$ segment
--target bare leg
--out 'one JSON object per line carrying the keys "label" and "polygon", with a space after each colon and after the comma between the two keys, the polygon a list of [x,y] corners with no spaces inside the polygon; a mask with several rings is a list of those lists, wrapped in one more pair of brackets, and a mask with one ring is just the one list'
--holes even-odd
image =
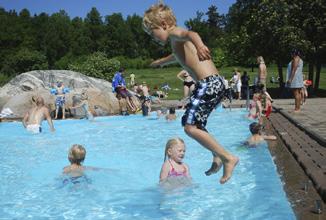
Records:
{"label": "bare leg", "polygon": [[62,119],[65,119],[65,105],[63,105],[62,108]]}
{"label": "bare leg", "polygon": [[188,124],[184,127],[186,134],[193,138],[202,145],[209,150],[219,156],[219,157],[222,161],[223,165],[223,175],[221,179],[220,178],[220,183],[223,184],[229,180],[231,178],[233,170],[237,164],[239,160],[239,158],[231,154],[224,149],[210,134],[204,131],[199,129],[194,125],[188,125]]}
{"label": "bare leg", "polygon": [[59,108],[60,107],[56,106],[55,117],[54,119],[57,119]]}
{"label": "bare leg", "polygon": [[218,172],[222,166],[223,164],[222,165],[222,160],[216,155],[213,152],[213,161],[211,166],[210,169],[205,172],[206,175],[209,176],[212,174],[214,174]]}
{"label": "bare leg", "polygon": [[184,87],[184,98],[187,98],[189,94],[190,90],[189,92],[189,87],[185,86]]}
{"label": "bare leg", "polygon": [[131,99],[128,97],[126,98],[129,108],[130,106],[131,111],[135,112],[136,110],[136,109],[133,104]]}
{"label": "bare leg", "polygon": [[297,89],[297,88],[293,90],[294,95],[295,99],[295,108],[294,112],[298,112],[300,111],[301,101],[301,89]]}

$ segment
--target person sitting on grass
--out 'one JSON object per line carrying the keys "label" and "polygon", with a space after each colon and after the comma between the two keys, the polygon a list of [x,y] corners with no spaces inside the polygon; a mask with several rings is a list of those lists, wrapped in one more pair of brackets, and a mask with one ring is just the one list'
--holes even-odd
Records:
{"label": "person sitting on grass", "polygon": [[245,143],[247,145],[250,147],[255,147],[260,144],[264,142],[266,140],[275,140],[277,139],[276,136],[272,135],[264,135],[262,131],[262,125],[256,122],[254,122],[249,125],[249,129],[252,134],[252,136],[247,139]]}

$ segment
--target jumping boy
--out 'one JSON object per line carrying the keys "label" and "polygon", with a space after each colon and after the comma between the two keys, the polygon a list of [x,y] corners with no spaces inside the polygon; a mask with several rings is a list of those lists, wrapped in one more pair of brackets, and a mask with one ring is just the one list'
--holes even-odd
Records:
{"label": "jumping boy", "polygon": [[176,26],[176,19],[171,9],[167,6],[163,4],[157,4],[149,8],[145,13],[143,19],[143,29],[157,42],[163,46],[168,40],[171,43],[173,54],[155,61],[150,65],[153,67],[163,66],[171,63],[178,62],[192,77],[196,82],[196,87],[191,96],[189,104],[187,106],[186,111],[182,119],[182,124],[187,134],[213,153],[214,157],[214,162],[219,163],[222,161],[223,167],[223,175],[219,182],[223,184],[231,178],[233,170],[240,159],[227,151],[209,134],[205,128],[209,114],[221,101],[225,92],[225,86],[222,77],[218,75],[218,71],[212,61],[210,55],[210,51],[204,44],[198,34]]}

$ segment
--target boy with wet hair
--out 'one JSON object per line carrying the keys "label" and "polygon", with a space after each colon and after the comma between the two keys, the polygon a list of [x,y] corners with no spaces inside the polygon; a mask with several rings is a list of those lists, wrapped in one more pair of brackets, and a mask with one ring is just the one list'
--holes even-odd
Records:
{"label": "boy with wet hair", "polygon": [[249,125],[249,129],[252,135],[245,143],[247,145],[251,147],[254,147],[261,143],[262,143],[266,140],[275,140],[277,139],[276,136],[272,135],[266,135],[262,134],[262,125],[256,122],[254,122]]}
{"label": "boy with wet hair", "polygon": [[222,77],[218,75],[218,71],[211,59],[210,52],[199,36],[196,32],[186,30],[176,26],[176,19],[171,9],[162,3],[151,6],[145,13],[143,19],[143,30],[147,33],[157,42],[162,45],[169,41],[172,47],[172,54],[166,57],[154,61],[151,65],[153,67],[163,66],[171,63],[178,62],[192,77],[196,82],[196,87],[191,96],[184,115],[182,119],[182,124],[187,134],[213,153],[215,162],[223,165],[223,175],[219,182],[223,184],[231,178],[233,170],[240,159],[227,151],[209,134],[205,128],[209,114],[219,104],[223,98],[225,93],[225,85]]}

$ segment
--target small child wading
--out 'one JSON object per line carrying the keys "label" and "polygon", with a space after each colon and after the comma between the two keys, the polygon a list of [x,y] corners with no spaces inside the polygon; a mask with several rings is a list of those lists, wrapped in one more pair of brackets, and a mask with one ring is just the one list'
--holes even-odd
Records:
{"label": "small child wading", "polygon": [[205,46],[200,37],[196,32],[189,31],[176,26],[176,19],[171,9],[167,6],[163,4],[157,4],[149,8],[145,13],[143,19],[143,30],[147,33],[157,42],[162,45],[169,42],[172,48],[172,54],[166,57],[154,61],[150,66],[157,67],[177,62],[185,69],[196,82],[196,86],[191,96],[184,115],[182,119],[182,124],[187,134],[213,153],[214,157],[214,162],[223,164],[223,175],[219,182],[223,184],[231,178],[233,170],[239,160],[238,158],[227,151],[209,134],[205,128],[208,117],[214,108],[220,103],[224,96],[225,92],[225,85],[222,77],[218,75],[218,71],[211,59],[210,53],[209,49]]}
{"label": "small child wading", "polygon": [[185,146],[184,141],[180,138],[169,139],[166,145],[165,152],[164,162],[161,169],[160,176],[160,182],[172,177],[188,177],[190,178],[189,168],[184,162],[183,164],[183,159],[185,155]]}

